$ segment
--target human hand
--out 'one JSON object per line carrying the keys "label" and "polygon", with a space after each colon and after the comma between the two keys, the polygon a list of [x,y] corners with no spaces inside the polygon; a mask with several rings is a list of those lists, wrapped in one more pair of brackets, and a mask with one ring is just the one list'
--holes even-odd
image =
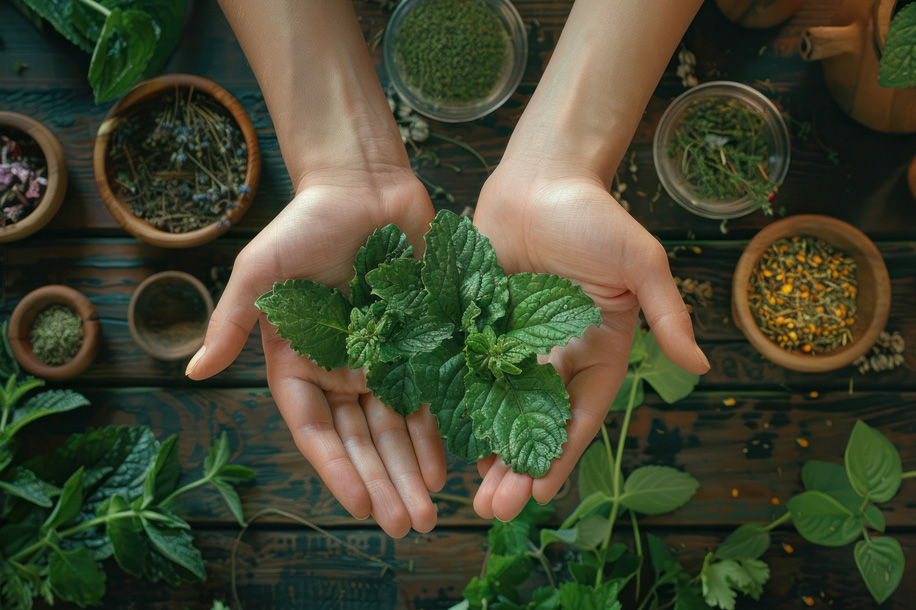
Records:
{"label": "human hand", "polygon": [[581,339],[573,338],[565,348],[557,348],[540,361],[550,362],[565,381],[570,398],[570,418],[563,452],[543,478],[533,479],[530,475],[515,473],[494,455],[477,462],[483,482],[474,499],[474,508],[482,518],[514,519],[531,497],[543,504],[554,497],[601,426],[611,404],[626,375],[630,347],[640,306],[666,355],[678,366],[697,375],[709,371],[708,361],[695,342],[690,317],[671,276],[664,247],[613,199],[601,182],[587,173],[553,167],[545,169],[542,160],[507,158],[500,165],[482,189],[473,223],[489,238],[507,274],[528,271],[560,275],[578,283],[602,310],[602,325],[588,328]]}
{"label": "human hand", "polygon": [[353,516],[363,520],[371,514],[386,533],[394,537],[404,536],[412,529],[428,533],[436,524],[436,512],[427,492],[441,489],[445,481],[445,457],[435,421],[427,406],[405,419],[384,405],[367,390],[364,370],[337,369],[329,372],[295,353],[254,305],[256,299],[276,282],[292,278],[306,278],[328,286],[343,287],[352,278],[354,254],[376,228],[393,223],[403,230],[411,244],[422,253],[423,237],[434,214],[427,192],[407,168],[387,168],[307,177],[292,202],[238,254],[228,285],[211,318],[204,346],[190,362],[187,374],[194,380],[206,379],[228,367],[239,354],[255,322],[260,321],[269,387],[280,411],[292,433],[296,445],[334,495]]}

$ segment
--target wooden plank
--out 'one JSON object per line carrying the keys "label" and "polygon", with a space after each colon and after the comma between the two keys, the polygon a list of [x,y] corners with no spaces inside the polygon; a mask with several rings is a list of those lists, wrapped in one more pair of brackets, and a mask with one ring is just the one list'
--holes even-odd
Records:
{"label": "wooden plank", "polygon": [[[467,582],[480,571],[486,548],[486,534],[479,530],[440,530],[430,535],[413,535],[396,542],[373,530],[340,530],[333,532],[351,544],[393,565],[396,570],[383,574],[374,562],[348,554],[342,545],[309,531],[284,529],[272,531],[258,529],[246,534],[238,550],[238,593],[245,610],[325,610],[386,610],[390,609],[445,610],[454,605]],[[815,609],[854,610],[875,607],[857,572],[850,547],[838,548],[815,547],[791,531],[777,531],[765,558],[772,572],[761,601],[741,597],[738,606],[741,610],[797,610],[808,607],[802,597],[812,597]],[[197,540],[208,563],[208,581],[171,590],[110,572],[108,596],[102,610],[120,608],[209,610],[214,599],[231,601],[230,558],[235,532],[231,530],[215,530],[198,533]],[[721,530],[702,530],[694,532],[646,528],[663,540],[690,574],[698,574],[707,549],[714,548],[728,532]],[[908,564],[899,590],[882,608],[901,610],[912,608],[911,600],[916,592],[916,565],[911,560]],[[895,534],[909,558],[916,554],[916,533]],[[539,572],[530,581],[533,586],[547,583]],[[791,555],[782,550],[784,542],[795,550]]]}
{"label": "wooden plank", "polygon": [[[244,240],[224,239],[187,252],[158,249],[130,239],[96,239],[88,240],[33,240],[0,250],[3,288],[0,314],[8,314],[22,296],[43,284],[61,282],[85,293],[96,306],[102,319],[103,349],[81,381],[108,385],[139,384],[190,384],[183,377],[184,363],[164,363],[153,360],[140,350],[133,341],[126,326],[127,308],[132,292],[141,281],[153,273],[167,269],[181,269],[194,275],[215,288],[211,276],[213,269],[230,267]],[[714,369],[703,378],[703,388],[745,387],[763,389],[782,389],[783,384],[798,389],[836,389],[848,387],[850,377],[859,389],[916,388],[916,357],[911,346],[916,345],[916,292],[913,288],[913,274],[916,269],[916,242],[879,244],[892,276],[892,310],[888,328],[900,331],[909,346],[904,364],[895,371],[879,374],[860,375],[853,367],[827,374],[805,374],[789,371],[766,361],[749,345],[730,319],[731,277],[745,244],[741,242],[694,242],[670,242],[672,274],[712,283],[713,297],[705,306],[695,308],[695,330],[701,345],[707,350]],[[209,384],[266,385],[261,345],[256,330],[235,364]]]}
{"label": "wooden plank", "polygon": [[[903,180],[906,165],[916,152],[916,141],[871,131],[846,118],[824,87],[818,66],[800,61],[795,51],[801,27],[826,23],[835,0],[820,0],[784,27],[761,31],[744,30],[725,19],[711,2],[704,6],[684,40],[697,55],[701,80],[725,78],[751,83],[769,80],[768,93],[800,120],[813,120],[820,140],[839,152],[839,168],[829,162],[823,149],[812,142],[795,144],[792,168],[776,203],[792,213],[828,213],[845,219],[884,239],[916,236],[907,218],[913,202]],[[122,234],[97,195],[91,165],[94,135],[108,106],[94,107],[85,79],[89,57],[77,52],[55,33],[38,34],[8,2],[0,6],[0,23],[15,24],[5,30],[6,48],[0,52],[0,66],[26,60],[30,67],[19,77],[12,69],[0,71],[0,108],[24,112],[43,120],[61,139],[69,162],[71,182],[66,202],[45,234],[72,235],[75,229],[96,234]],[[256,124],[264,158],[264,173],[256,201],[234,233],[249,236],[266,224],[290,199],[291,189],[263,99],[238,45],[214,1],[194,3],[190,21],[208,25],[185,37],[165,70],[198,73],[218,81],[238,97]],[[514,126],[544,69],[571,3],[520,0],[516,3],[526,23],[532,24],[531,51],[523,83],[505,106],[486,119],[463,125],[432,124],[434,130],[471,142],[493,164],[499,159]],[[639,178],[637,184],[620,172],[630,187],[626,196],[634,215],[651,230],[667,238],[683,238],[687,233],[713,239],[720,237],[719,223],[695,216],[680,208],[665,193],[654,205],[649,202],[659,185],[652,165],[651,144],[655,126],[668,101],[683,92],[673,59],[653,98],[633,143]],[[457,202],[451,207],[457,211],[475,203],[486,174],[466,152],[448,143],[434,147],[442,159],[466,168],[460,175],[444,168],[423,169],[425,176],[451,191]],[[358,2],[357,7],[368,37],[381,27],[387,16],[373,3]],[[746,237],[770,221],[759,213],[730,223],[732,236]],[[382,70],[379,48],[375,50],[376,65]]]}
{"label": "wooden plank", "polygon": [[[690,472],[702,485],[693,500],[677,512],[647,520],[655,524],[714,527],[737,524],[749,520],[768,521],[782,514],[786,500],[801,491],[800,469],[810,459],[840,462],[850,430],[859,418],[885,433],[900,450],[905,469],[916,469],[916,423],[911,416],[916,393],[825,394],[817,398],[775,393],[736,393],[734,407],[722,403],[730,394],[698,392],[675,405],[666,405],[653,395],[633,415],[627,445],[626,470],[646,463],[673,466]],[[32,429],[36,448],[43,448],[86,426],[133,424],[150,424],[160,438],[178,432],[182,460],[186,470],[199,470],[211,438],[226,429],[238,462],[258,471],[257,482],[239,488],[247,515],[269,507],[304,513],[320,525],[356,524],[329,493],[312,468],[299,454],[267,391],[260,389],[187,390],[131,388],[85,390],[93,405],[69,414],[48,418]],[[215,490],[207,489],[189,495],[182,506],[197,523],[221,523],[232,519]],[[885,506],[889,527],[916,527],[916,483],[906,481],[896,499]],[[450,456],[445,493],[471,498],[480,482],[476,468]],[[467,504],[438,501],[440,525],[481,525],[481,521]],[[560,494],[559,511],[569,511],[579,501],[574,478]],[[612,439],[621,413],[609,415]],[[808,446],[803,448],[797,439],[805,439]]]}

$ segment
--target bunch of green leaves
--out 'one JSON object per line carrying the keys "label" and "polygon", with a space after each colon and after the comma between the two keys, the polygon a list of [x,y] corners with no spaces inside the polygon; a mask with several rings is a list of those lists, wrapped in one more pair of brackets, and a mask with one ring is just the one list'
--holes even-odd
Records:
{"label": "bunch of green leaves", "polygon": [[49,391],[25,397],[44,382],[30,377],[20,379],[18,366],[8,348],[5,323],[0,328],[0,374],[8,379],[0,391],[0,494],[3,498],[0,532],[0,607],[16,610],[29,610],[38,596],[53,604],[56,598],[82,606],[99,604],[104,596],[106,577],[101,562],[111,556],[131,576],[174,585],[206,579],[202,557],[193,543],[188,524],[174,512],[176,498],[207,482],[217,487],[239,522],[243,523],[239,498],[232,483],[251,479],[255,473],[246,467],[230,464],[228,438],[224,432],[210,448],[201,477],[179,488],[180,469],[176,435],[160,444],[147,426],[103,427],[72,435],[56,452],[22,461],[16,454],[16,435],[23,426],[42,417],[89,404],[83,396],[68,390]]}
{"label": "bunch of green leaves", "polygon": [[902,8],[892,20],[889,27],[879,65],[878,84],[883,87],[902,88],[916,86],[916,4],[910,3]]}
{"label": "bunch of green leaves", "polygon": [[581,335],[589,325],[601,323],[600,311],[581,288],[556,275],[524,273],[507,276],[497,262],[492,244],[466,219],[444,210],[437,215],[425,237],[426,248],[422,261],[415,259],[403,233],[392,224],[376,231],[357,255],[349,300],[338,291],[307,280],[288,280],[259,298],[256,304],[297,352],[326,369],[367,367],[367,385],[381,401],[406,417],[428,402],[449,449],[460,458],[471,462],[496,452],[516,471],[543,477],[566,440],[565,424],[569,417],[569,398],[562,379],[550,364],[539,364],[536,357]]}
{"label": "bunch of green leaves", "polygon": [[109,101],[120,96],[142,77],[148,78],[157,74],[163,67],[177,44],[187,8],[187,0],[13,0],[14,4],[40,29],[48,23],[68,40],[92,56],[88,76],[97,103]]}

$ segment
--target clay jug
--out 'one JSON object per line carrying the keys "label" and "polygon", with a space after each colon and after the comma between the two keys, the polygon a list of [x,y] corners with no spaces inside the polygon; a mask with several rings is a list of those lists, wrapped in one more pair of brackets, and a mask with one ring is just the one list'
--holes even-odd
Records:
{"label": "clay jug", "polygon": [[888,132],[916,132],[916,87],[904,88],[886,88],[879,86],[877,80],[880,56],[891,19],[899,0],[845,0],[834,15],[831,26],[807,28],[802,35],[800,53],[805,60],[821,60],[826,82],[831,93],[844,111],[857,121],[873,129]]}
{"label": "clay jug", "polygon": [[806,0],[716,0],[717,5],[728,18],[739,25],[750,28],[766,28],[775,26],[787,20],[803,5]]}

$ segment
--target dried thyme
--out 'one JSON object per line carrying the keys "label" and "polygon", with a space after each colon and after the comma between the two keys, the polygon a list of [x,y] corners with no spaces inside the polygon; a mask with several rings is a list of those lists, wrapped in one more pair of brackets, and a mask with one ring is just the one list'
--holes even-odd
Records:
{"label": "dried thyme", "polygon": [[159,97],[141,106],[122,121],[112,133],[109,149],[109,165],[113,170],[115,191],[130,208],[133,214],[160,230],[172,233],[183,233],[201,228],[217,222],[228,223],[227,215],[251,189],[244,183],[247,170],[247,148],[241,131],[234,119],[222,106],[210,97],[190,89],[176,91]]}
{"label": "dried thyme", "polygon": [[752,272],[748,286],[748,300],[751,311],[760,330],[772,341],[785,350],[816,354],[827,354],[852,341],[852,330],[855,323],[857,289],[856,262],[843,252],[820,239],[796,236],[791,238],[778,240],[766,250]]}
{"label": "dried thyme", "polygon": [[668,144],[668,155],[677,159],[682,176],[694,186],[703,198],[731,201],[749,197],[768,215],[772,214],[770,202],[777,189],[769,180],[770,156],[766,125],[762,116],[739,100],[730,98],[712,97],[697,99],[689,104],[674,135],[674,139]]}
{"label": "dried thyme", "polygon": [[0,135],[0,229],[16,223],[28,216],[40,203],[47,188],[46,167],[45,160],[37,144],[24,134],[16,133]]}
{"label": "dried thyme", "polygon": [[30,338],[33,353],[38,360],[45,364],[53,366],[61,366],[71,361],[78,353],[83,343],[84,338],[81,317],[70,308],[63,305],[51,305],[38,313],[30,331]]}

